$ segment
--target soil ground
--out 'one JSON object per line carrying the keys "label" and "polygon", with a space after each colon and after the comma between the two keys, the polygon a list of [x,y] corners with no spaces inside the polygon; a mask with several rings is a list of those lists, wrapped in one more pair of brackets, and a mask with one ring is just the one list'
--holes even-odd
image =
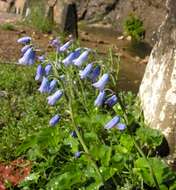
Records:
{"label": "soil ground", "polygon": [[[121,65],[120,78],[118,86],[123,90],[132,90],[133,92],[137,92],[145,69],[145,64],[147,63],[147,59],[151,49],[146,46],[145,44],[134,49],[130,49],[131,41],[123,36],[120,37],[114,32],[105,28],[106,29],[98,29],[91,27],[83,27],[85,28],[78,27],[82,29],[79,32],[79,40],[82,47],[87,47],[95,49],[105,57],[110,47],[116,55],[120,56],[122,64]],[[21,45],[17,43],[17,39],[23,36],[31,36],[36,47],[37,47],[43,50],[50,50],[49,41],[53,38],[60,35],[57,33],[49,34],[45,34],[38,31],[30,26],[25,25],[20,23],[21,19],[18,15],[3,13],[0,12],[0,63],[9,63],[13,62],[16,63],[20,57],[20,51]],[[5,30],[2,26],[8,23],[14,25],[13,30]]]}
{"label": "soil ground", "polygon": [[[14,25],[14,29],[12,30],[4,29],[1,27],[0,28],[0,58],[1,62],[4,61],[13,61],[20,57],[19,50],[20,46],[21,45],[17,44],[17,39],[22,36],[27,35],[32,37],[34,42],[39,45],[42,49],[46,49],[48,46],[48,42],[55,36],[52,34],[44,34],[36,30],[35,29],[20,23],[19,21],[21,20],[20,16],[14,14],[4,13],[0,12],[0,27],[1,25],[2,26],[8,23]],[[111,31],[110,30],[109,34],[104,30],[100,29],[99,31],[95,29],[92,30],[92,27],[89,28],[86,28],[80,31],[79,32],[79,38],[82,45],[90,47],[95,48],[101,53],[106,53],[108,49],[108,48],[112,48],[114,52],[116,52],[123,56],[121,57],[126,57],[132,61],[133,62],[139,62],[143,60],[137,55],[138,53],[131,52],[131,56],[130,53],[125,51],[125,46],[130,42],[124,39],[122,40],[117,40],[117,35]],[[149,53],[148,51],[146,55]]]}

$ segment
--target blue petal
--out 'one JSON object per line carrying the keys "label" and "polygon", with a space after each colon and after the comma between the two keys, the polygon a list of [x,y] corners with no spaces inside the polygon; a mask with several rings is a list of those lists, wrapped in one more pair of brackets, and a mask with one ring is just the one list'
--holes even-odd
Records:
{"label": "blue petal", "polygon": [[62,97],[63,93],[61,90],[56,91],[53,95],[52,95],[47,98],[48,102],[48,104],[53,106],[54,105],[55,105],[58,100]]}
{"label": "blue petal", "polygon": [[57,48],[60,47],[61,43],[60,40],[56,38],[57,39],[55,39],[51,41],[51,45]]}
{"label": "blue petal", "polygon": [[114,95],[112,96],[105,101],[105,105],[106,103],[109,107],[113,107],[118,101],[118,99],[116,95]]}
{"label": "blue petal", "polygon": [[103,105],[105,97],[106,96],[105,91],[100,91],[100,92],[96,99],[94,103],[94,107],[95,106],[99,107]]}
{"label": "blue petal", "polygon": [[45,77],[44,76],[40,87],[38,90],[42,93],[50,92],[49,91],[49,80]]}
{"label": "blue petal", "polygon": [[97,79],[100,73],[101,69],[101,67],[99,65],[97,66],[96,67],[92,72],[89,77],[92,81],[92,82],[96,82]]}
{"label": "blue petal", "polygon": [[42,80],[43,74],[44,74],[44,70],[41,64],[39,64],[37,68],[36,77],[35,75],[35,80]]}
{"label": "blue petal", "polygon": [[19,43],[25,44],[30,43],[31,39],[31,37],[25,36],[26,37],[22,37],[17,40],[18,44]]}
{"label": "blue petal", "polygon": [[99,80],[99,81],[93,84],[92,85],[96,88],[97,88],[101,91],[102,91],[107,83],[108,83],[109,79],[109,75],[107,73],[103,75]]}
{"label": "blue petal", "polygon": [[81,67],[84,62],[88,59],[88,55],[90,51],[91,50],[87,50],[83,52],[78,58],[73,61],[75,63],[73,64],[79,67]]}
{"label": "blue petal", "polygon": [[75,153],[74,156],[75,158],[79,158],[80,157],[82,152],[80,151],[79,151]]}
{"label": "blue petal", "polygon": [[48,76],[52,68],[52,65],[51,64],[47,64],[45,68],[45,72],[46,76]]}
{"label": "blue petal", "polygon": [[41,62],[44,62],[45,60],[45,55],[40,55],[42,56],[38,56],[38,60]]}
{"label": "blue petal", "polygon": [[117,128],[121,131],[125,130],[126,129],[126,125],[122,123],[119,123],[117,126]]}
{"label": "blue petal", "polygon": [[73,63],[73,60],[77,59],[80,55],[81,48],[79,48],[69,54],[66,58],[62,61],[65,66],[67,66]]}
{"label": "blue petal", "polygon": [[106,124],[104,128],[106,129],[110,129],[114,127],[119,123],[120,119],[120,117],[118,116],[116,116]]}
{"label": "blue petal", "polygon": [[32,47],[31,45],[25,45],[21,50],[22,53],[24,54],[28,49]]}
{"label": "blue petal", "polygon": [[83,79],[87,77],[88,77],[92,70],[93,66],[93,64],[91,63],[87,65],[84,69],[85,70],[81,70],[79,73],[81,79]]}
{"label": "blue petal", "polygon": [[24,54],[22,58],[19,59],[19,63],[22,64],[26,65],[30,65],[34,64],[35,60],[35,50],[34,52],[33,48],[29,48]]}
{"label": "blue petal", "polygon": [[72,44],[73,40],[71,40],[67,42],[59,48],[59,52],[62,52],[67,51],[67,50],[70,46]]}
{"label": "blue petal", "polygon": [[59,115],[58,114],[56,115],[55,116],[51,118],[50,122],[49,123],[51,127],[52,125],[52,127],[56,125],[60,120],[61,119]]}
{"label": "blue petal", "polygon": [[55,88],[57,84],[57,80],[53,79],[50,83],[49,88],[49,92],[52,92]]}
{"label": "blue petal", "polygon": [[69,134],[74,138],[77,138],[77,135],[75,131],[73,131]]}

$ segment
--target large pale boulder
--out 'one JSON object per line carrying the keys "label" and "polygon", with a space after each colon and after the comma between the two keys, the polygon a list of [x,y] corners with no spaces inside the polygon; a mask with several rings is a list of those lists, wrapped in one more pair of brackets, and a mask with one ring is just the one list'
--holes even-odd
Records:
{"label": "large pale boulder", "polygon": [[5,12],[7,12],[9,9],[9,3],[6,1],[4,1],[0,0],[0,11]]}
{"label": "large pale boulder", "polygon": [[28,4],[30,0],[15,0],[14,3],[14,5],[13,5],[15,9],[15,13],[18,14],[25,15],[26,14],[26,10],[28,6]]}
{"label": "large pale boulder", "polygon": [[167,0],[166,4],[168,11],[167,15],[163,23],[159,29],[158,36],[158,41],[155,45],[151,53],[149,60],[140,88],[139,93],[145,118],[148,124],[153,128],[161,130],[165,136],[168,142],[170,149],[170,153],[172,156],[172,158],[176,158],[176,10],[176,0]]}

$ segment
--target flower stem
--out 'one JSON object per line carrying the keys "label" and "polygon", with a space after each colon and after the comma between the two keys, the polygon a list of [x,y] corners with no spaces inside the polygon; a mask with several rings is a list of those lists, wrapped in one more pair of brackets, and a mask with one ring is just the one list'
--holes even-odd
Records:
{"label": "flower stem", "polygon": [[133,141],[136,148],[142,157],[145,159],[149,166],[150,172],[153,178],[155,185],[157,189],[158,190],[160,190],[160,188],[155,174],[153,170],[152,166],[149,161],[145,155],[142,150],[134,139],[133,137]]}

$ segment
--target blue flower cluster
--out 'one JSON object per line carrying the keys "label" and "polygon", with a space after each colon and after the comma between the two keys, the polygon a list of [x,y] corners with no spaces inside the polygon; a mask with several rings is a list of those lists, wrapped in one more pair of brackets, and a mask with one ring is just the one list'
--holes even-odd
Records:
{"label": "blue flower cluster", "polygon": [[[113,107],[118,101],[118,97],[113,93],[109,95],[106,93],[110,90],[105,88],[108,83],[110,79],[109,73],[105,73],[100,78],[99,76],[101,72],[101,67],[98,65],[94,66],[94,63],[89,63],[82,69],[84,62],[88,61],[89,55],[93,50],[87,48],[85,49],[78,48],[68,54],[61,62],[66,68],[70,65],[74,65],[80,69],[79,72],[80,79],[87,79],[92,82],[92,86],[98,90],[98,95],[94,102],[94,107],[100,107],[104,105],[109,107]],[[35,80],[41,82],[41,84],[38,90],[42,93],[46,93],[50,94],[47,99],[49,105],[54,106],[60,100],[64,93],[64,90],[57,89],[57,80],[54,79],[50,81],[48,78],[49,75],[52,71],[52,64],[48,63],[44,55],[36,57],[36,52],[31,42],[31,38],[29,36],[20,38],[17,42],[22,44],[25,46],[21,50],[22,56],[19,60],[20,64],[28,65],[32,65],[37,60],[41,63],[38,66],[36,72]],[[73,39],[71,39],[64,44],[61,43],[59,39],[55,39],[51,41],[51,45],[55,48],[57,53],[66,53],[73,42]],[[121,131],[125,129],[126,125],[120,122],[120,116],[116,116],[110,120],[104,127],[104,128],[108,130],[113,128],[117,128]],[[61,120],[61,116],[57,114],[51,118],[50,123],[49,121],[50,126],[54,126]],[[74,131],[70,134],[74,137],[78,137],[77,136]],[[79,157],[81,155],[79,151],[79,153],[75,154],[75,157]],[[46,62],[46,66],[43,66]]]}
{"label": "blue flower cluster", "polygon": [[22,55],[22,56],[19,60],[19,64],[29,65],[33,65],[35,61],[36,57],[36,55],[35,51],[33,47],[30,43],[31,43],[31,38],[27,36],[25,37],[23,37],[17,40],[17,42],[22,44],[25,46],[21,49]]}

